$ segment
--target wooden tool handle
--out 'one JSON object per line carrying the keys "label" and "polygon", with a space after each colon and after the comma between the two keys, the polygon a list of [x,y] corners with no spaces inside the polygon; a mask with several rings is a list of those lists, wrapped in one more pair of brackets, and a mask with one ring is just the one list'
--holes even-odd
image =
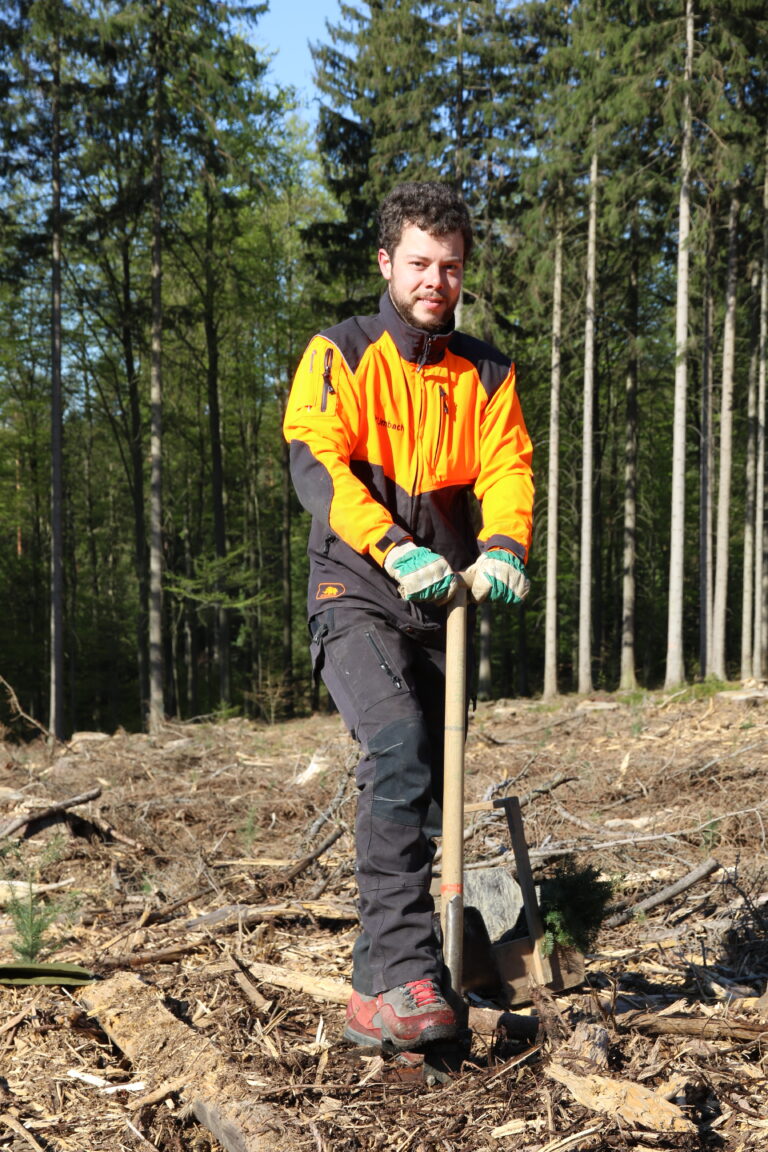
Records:
{"label": "wooden tool handle", "polygon": [[462,988],[463,898],[464,756],[466,709],[466,674],[467,588],[463,573],[447,612],[443,815],[443,844],[441,893],[441,910],[445,961],[450,975],[452,990],[460,997]]}

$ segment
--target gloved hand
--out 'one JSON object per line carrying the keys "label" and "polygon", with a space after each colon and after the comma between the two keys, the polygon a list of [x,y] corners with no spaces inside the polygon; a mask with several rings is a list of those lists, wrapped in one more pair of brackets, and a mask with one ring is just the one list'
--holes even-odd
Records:
{"label": "gloved hand", "polygon": [[510,605],[521,602],[528,594],[530,584],[524,564],[513,552],[500,548],[495,548],[481,554],[473,566],[474,576],[471,588],[472,598],[479,603],[489,597],[493,600],[498,600]]}
{"label": "gloved hand", "polygon": [[406,600],[430,601],[440,604],[446,603],[454,596],[456,588],[456,578],[446,560],[441,556],[425,547],[418,546],[412,541],[407,541],[390,549],[384,560],[384,569],[397,583],[400,596]]}

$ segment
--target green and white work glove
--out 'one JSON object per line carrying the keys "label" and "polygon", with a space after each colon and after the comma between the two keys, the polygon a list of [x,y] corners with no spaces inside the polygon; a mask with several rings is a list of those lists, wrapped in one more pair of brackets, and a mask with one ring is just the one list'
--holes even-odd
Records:
{"label": "green and white work glove", "polygon": [[521,602],[528,594],[530,583],[524,564],[515,554],[505,549],[495,548],[481,554],[473,566],[474,576],[471,588],[472,598],[479,603],[488,598],[510,605]]}
{"label": "green and white work glove", "polygon": [[399,592],[402,598],[409,601],[429,601],[439,604],[447,603],[453,596],[456,589],[456,578],[446,560],[438,554],[425,547],[418,546],[412,541],[407,541],[390,549],[384,560],[384,569],[397,583]]}

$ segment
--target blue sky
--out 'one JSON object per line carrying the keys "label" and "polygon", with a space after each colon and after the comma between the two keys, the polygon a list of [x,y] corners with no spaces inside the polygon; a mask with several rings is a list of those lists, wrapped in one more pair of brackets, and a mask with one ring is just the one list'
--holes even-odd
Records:
{"label": "blue sky", "polygon": [[260,18],[252,38],[275,54],[270,73],[277,82],[295,85],[309,118],[314,121],[316,113],[313,102],[312,63],[308,41],[326,40],[325,20],[337,22],[339,17],[339,0],[270,0],[270,11]]}

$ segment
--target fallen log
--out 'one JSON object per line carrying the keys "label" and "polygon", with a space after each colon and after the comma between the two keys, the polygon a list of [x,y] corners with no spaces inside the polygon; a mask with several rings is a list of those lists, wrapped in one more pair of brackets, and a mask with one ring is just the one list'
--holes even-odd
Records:
{"label": "fallen log", "polygon": [[346,1004],[351,994],[351,986],[347,982],[329,978],[319,977],[274,965],[253,961],[241,965],[232,962],[232,970],[244,971],[259,983],[266,983],[276,987],[306,993],[314,998],[333,1003]]}
{"label": "fallen log", "polygon": [[90,1016],[96,1017],[110,1038],[141,1072],[142,1079],[155,1081],[159,1085],[184,1084],[181,1094],[195,1116],[228,1152],[284,1152],[286,1146],[299,1146],[305,1136],[287,1113],[253,1098],[253,1091],[234,1063],[222,1055],[208,1037],[201,1036],[169,1012],[154,989],[132,973],[120,973],[84,991],[81,998]]}
{"label": "fallen log", "polygon": [[66,800],[54,803],[43,809],[33,810],[23,815],[16,817],[0,828],[0,838],[4,838],[33,822],[38,822],[59,814],[69,809],[86,803],[99,797],[102,791],[100,787],[95,787],[86,792]]}
{"label": "fallen log", "polygon": [[710,857],[701,864],[674,883],[654,894],[627,908],[608,917],[605,922],[605,927],[614,927],[631,921],[637,914],[641,914],[651,910],[662,904],[671,900],[720,868],[719,862],[715,859]]}
{"label": "fallen log", "polygon": [[351,905],[307,900],[281,904],[257,906],[240,904],[225,906],[185,922],[174,933],[197,931],[208,932],[215,928],[216,935],[279,919],[319,919],[343,922],[353,922],[357,920],[357,910]]}
{"label": "fallen log", "polygon": [[743,1020],[735,1020],[719,1016],[705,1017],[685,1014],[661,1015],[639,1011],[629,1011],[616,1017],[616,1025],[623,1027],[630,1027],[651,1035],[659,1036],[666,1035],[686,1036],[709,1040],[738,1041],[765,1044],[768,1040],[768,1023]]}
{"label": "fallen log", "polygon": [[194,944],[176,946],[158,950],[149,950],[113,955],[102,955],[94,962],[97,966],[108,969],[132,969],[155,964],[173,963],[205,947],[205,942],[201,941]]}
{"label": "fallen log", "polygon": [[280,877],[283,881],[288,882],[294,879],[304,871],[331,847],[344,834],[345,828],[340,826],[332,833],[312,852],[299,860],[293,865],[285,870],[284,874]]}

